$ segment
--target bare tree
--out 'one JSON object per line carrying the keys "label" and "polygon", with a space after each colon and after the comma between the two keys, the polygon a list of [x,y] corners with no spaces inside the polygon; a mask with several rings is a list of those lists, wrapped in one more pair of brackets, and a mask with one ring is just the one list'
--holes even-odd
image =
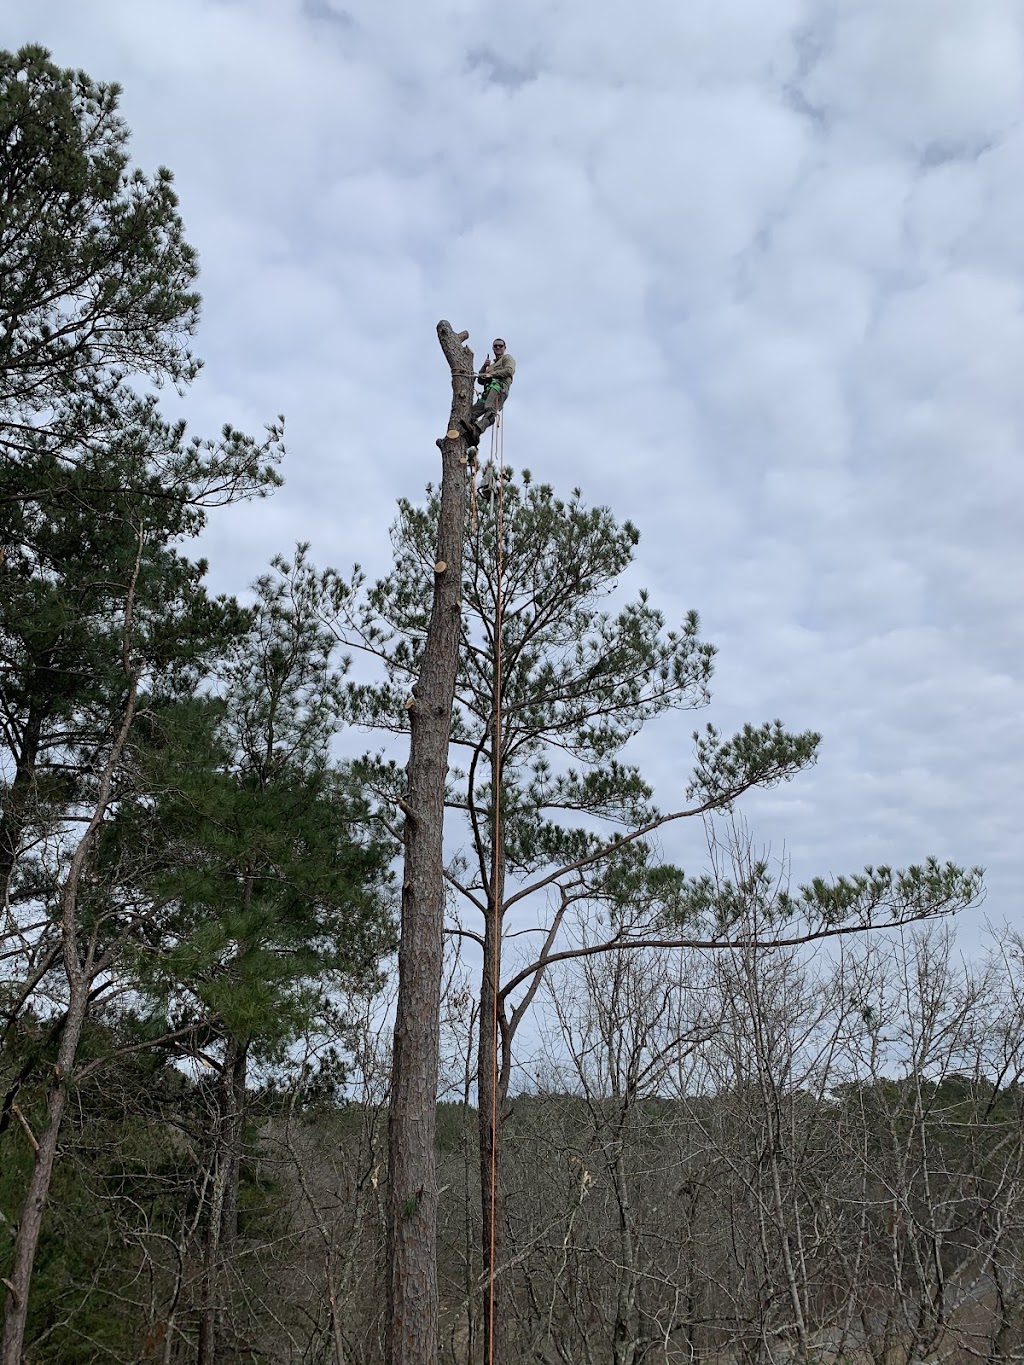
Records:
{"label": "bare tree", "polygon": [[[678,1123],[683,1116],[664,1102],[680,1083],[686,1101],[693,1097],[692,1061],[721,1026],[721,999],[713,992],[704,955],[671,950],[625,950],[566,963],[547,989],[559,1029],[560,1051],[571,1060],[570,1089],[581,1096],[591,1138],[585,1166],[589,1210],[592,1214],[603,1188],[610,1195],[611,1241],[601,1259],[606,1283],[593,1302],[607,1338],[595,1344],[598,1359],[609,1355],[614,1365],[636,1365],[658,1344],[686,1331],[692,1341],[695,1267],[684,1245],[667,1268],[666,1238],[659,1224],[666,1190],[676,1186],[691,1201],[696,1189],[689,1168],[692,1153],[680,1149]],[[685,1225],[676,1240],[685,1244],[690,1224]]]}
{"label": "bare tree", "polygon": [[434,1365],[438,1342],[436,1120],[439,1060],[439,1023],[445,903],[443,825],[451,719],[461,636],[461,580],[466,512],[466,441],[459,424],[468,420],[472,400],[473,354],[464,344],[468,333],[455,334],[444,320],[436,330],[452,375],[452,402],[448,433],[441,441],[442,477],[437,526],[433,595],[416,681],[408,707],[411,731],[407,783],[400,805],[405,817],[399,976],[389,1114],[388,1213],[389,1235],[387,1359],[390,1365]]}
{"label": "bare tree", "polygon": [[863,1340],[876,1362],[911,1361],[962,1350],[981,1359],[1004,1360],[1024,1357],[1024,1335],[1021,1331],[1024,1180],[1020,1082],[1024,1057],[1019,967],[1012,941],[978,967],[959,962],[952,935],[934,930],[913,933],[863,963],[847,985],[861,1009],[863,1024],[849,1063],[853,1076],[843,1101],[856,1106],[865,1137],[860,1146],[866,1207],[865,1240],[872,1249],[865,1261],[861,1292]]}

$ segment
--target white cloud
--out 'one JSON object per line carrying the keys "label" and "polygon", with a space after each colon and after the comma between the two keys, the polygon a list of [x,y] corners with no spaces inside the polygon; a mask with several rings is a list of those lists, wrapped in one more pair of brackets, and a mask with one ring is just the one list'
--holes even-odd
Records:
{"label": "white cloud", "polygon": [[[201,429],[289,414],[288,487],[268,503],[227,513],[211,531],[209,550],[218,586],[241,588],[277,549],[311,538],[318,560],[386,569],[393,502],[437,476],[436,438],[448,413],[447,374],[432,334],[438,316],[471,328],[480,355],[498,330],[520,362],[508,413],[507,458],[634,519],[644,533],[634,581],[674,612],[696,605],[721,652],[712,718],[725,726],[775,715],[825,732],[821,763],[811,776],[752,803],[754,834],[787,844],[797,876],[935,854],[991,865],[990,914],[1014,915],[1022,872],[1014,813],[1024,806],[1022,448],[1024,348],[1024,15],[1017,0],[644,0],[631,7],[531,0],[499,12],[477,0],[342,6],[337,0],[11,0],[0,17],[0,42],[45,41],[61,61],[121,82],[138,162],[174,168],[190,236],[201,252],[206,314],[199,348],[209,363],[188,407]],[[685,780],[690,720],[663,721],[635,747],[669,801]]]}
{"label": "white cloud", "polygon": [[865,0],[822,6],[834,11],[827,52],[804,88],[809,99],[823,109],[848,121],[860,136],[872,135],[881,141],[918,154],[977,150],[1018,122],[1024,94],[1024,19],[1017,5],[986,0],[903,0],[896,6]]}

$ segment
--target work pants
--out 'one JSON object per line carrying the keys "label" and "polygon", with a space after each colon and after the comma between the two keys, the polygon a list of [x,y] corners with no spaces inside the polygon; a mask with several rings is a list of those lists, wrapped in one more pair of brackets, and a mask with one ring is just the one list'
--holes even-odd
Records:
{"label": "work pants", "polygon": [[489,387],[473,405],[472,410],[472,418],[480,430],[485,429],[493,424],[505,401],[505,393]]}

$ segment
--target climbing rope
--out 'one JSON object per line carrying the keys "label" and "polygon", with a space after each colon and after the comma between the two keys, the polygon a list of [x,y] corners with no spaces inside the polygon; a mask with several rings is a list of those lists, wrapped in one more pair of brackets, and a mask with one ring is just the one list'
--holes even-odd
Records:
{"label": "climbing rope", "polygon": [[486,1365],[493,1365],[495,1340],[497,1163],[499,1044],[498,1009],[500,950],[502,926],[499,898],[499,877],[501,838],[501,759],[502,727],[501,723],[503,575],[503,496],[504,492],[503,427],[502,412],[499,406],[491,432],[491,464],[498,469],[497,512],[494,522],[496,537],[495,620],[495,719],[492,762],[493,810],[492,856],[493,860],[492,912],[494,916],[493,943],[491,968],[493,1004],[492,1031],[492,1100],[490,1122],[490,1232],[488,1260],[488,1348]]}

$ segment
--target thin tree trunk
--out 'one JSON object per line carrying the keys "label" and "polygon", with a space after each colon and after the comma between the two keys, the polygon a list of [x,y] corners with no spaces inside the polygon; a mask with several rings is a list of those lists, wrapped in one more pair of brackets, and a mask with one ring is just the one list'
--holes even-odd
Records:
{"label": "thin tree trunk", "polygon": [[[470,1193],[472,1187],[471,1174],[474,1156],[468,1121],[475,1077],[473,1065],[472,1046],[468,1043],[463,1078],[462,1111],[462,1147],[464,1186],[466,1194],[464,1209],[464,1280],[463,1285],[465,1296],[465,1359],[472,1362],[476,1357],[476,1330],[478,1325],[477,1292],[479,1269],[479,1242],[476,1234],[472,1200]],[[467,1040],[478,1029],[479,1003],[471,1003],[467,1027]]]}
{"label": "thin tree trunk", "polygon": [[228,1167],[221,1232],[222,1243],[228,1248],[238,1236],[238,1213],[240,1182],[240,1173],[245,1125],[248,1042],[238,1042],[234,1051],[234,1056],[228,1079],[230,1094],[225,1090],[225,1097],[229,1099],[229,1126],[227,1136],[227,1155]]}
{"label": "thin tree trunk", "polygon": [[200,1316],[197,1352],[197,1365],[214,1365],[216,1358],[218,1314],[218,1274],[225,1193],[228,1175],[227,1155],[218,1142],[218,1150],[215,1156],[212,1174],[211,1200],[205,1239],[202,1277],[200,1285]]}
{"label": "thin tree trunk", "polygon": [[[624,1130],[627,1112],[624,1107],[619,1116],[618,1131],[615,1135],[611,1167],[619,1220],[619,1262],[616,1295],[616,1312],[613,1339],[613,1365],[635,1365],[640,1341],[640,1323],[637,1302],[637,1260],[633,1224],[633,1215],[627,1175],[625,1169]],[[625,1098],[622,1102],[625,1107],[630,1101]]]}
{"label": "thin tree trunk", "polygon": [[[501,915],[489,906],[485,924],[484,955],[480,1003],[478,1055],[478,1119],[482,1221],[481,1225],[483,1281],[481,1316],[484,1365],[497,1365],[507,1359],[507,1314],[505,1301],[508,1286],[500,1270],[508,1258],[505,1238],[506,1218],[502,1178],[501,1132],[507,1106],[507,1069],[500,1045],[500,1012],[497,1034],[495,1028],[495,991],[500,988],[501,956]],[[503,878],[499,877],[499,907],[503,897]],[[493,1257],[494,1271],[493,1285],[489,1273]]]}
{"label": "thin tree trunk", "polygon": [[436,1365],[438,1342],[436,1124],[444,913],[443,821],[450,729],[461,633],[461,586],[466,507],[466,442],[459,423],[468,420],[472,401],[473,355],[447,321],[438,323],[438,337],[452,374],[452,404],[448,435],[439,442],[442,454],[442,478],[433,601],[418,680],[410,706],[411,738],[407,789],[403,804],[405,819],[399,970],[389,1115],[388,1262],[388,1311],[386,1357],[390,1365]]}
{"label": "thin tree trunk", "polygon": [[28,819],[27,813],[31,798],[31,792],[35,777],[43,715],[38,702],[34,699],[30,705],[15,773],[0,811],[0,904],[7,905],[11,882],[20,844]]}
{"label": "thin tree trunk", "polygon": [[216,1144],[214,1149],[210,1206],[204,1248],[204,1260],[200,1294],[200,1323],[197,1357],[197,1365],[214,1365],[217,1352],[220,1271],[224,1247],[230,1245],[237,1233],[238,1186],[244,1113],[244,1096],[248,1046],[229,1036],[226,1046],[222,1072],[217,1090]]}
{"label": "thin tree trunk", "polygon": [[83,1027],[89,999],[88,986],[80,981],[74,987],[47,1096],[45,1125],[38,1139],[32,1173],[20,1217],[14,1248],[14,1261],[7,1287],[2,1352],[0,1356],[4,1365],[21,1365],[32,1273],[55,1164],[60,1131],[67,1104],[69,1079]]}
{"label": "thin tree trunk", "polygon": [[[130,677],[125,709],[98,786],[94,812],[72,857],[61,898],[61,930],[64,965],[69,988],[68,1013],[61,1036],[54,1073],[48,1089],[46,1123],[37,1145],[34,1164],[14,1244],[13,1264],[7,1290],[0,1362],[4,1365],[21,1365],[31,1279],[56,1158],[59,1135],[67,1103],[69,1085],[89,1004],[91,986],[109,959],[95,960],[93,943],[88,946],[84,960],[80,957],[77,927],[78,891],[94,839],[109,806],[114,775],[121,760],[135,714],[138,676]],[[134,577],[126,611],[125,648],[127,671],[127,641],[131,625],[131,604],[135,581]]]}

